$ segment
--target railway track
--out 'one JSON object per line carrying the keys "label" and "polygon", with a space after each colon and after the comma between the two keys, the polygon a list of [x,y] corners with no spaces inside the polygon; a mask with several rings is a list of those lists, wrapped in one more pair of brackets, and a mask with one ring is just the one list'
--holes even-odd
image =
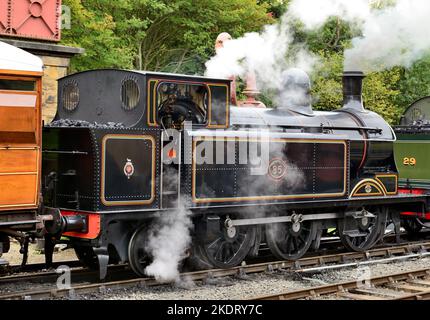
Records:
{"label": "railway track", "polygon": [[[210,282],[218,278],[235,276],[241,278],[246,278],[246,275],[267,272],[271,273],[276,272],[302,273],[323,271],[329,268],[342,268],[364,264],[381,263],[430,256],[430,242],[419,243],[375,249],[361,253],[339,253],[330,255],[309,257],[294,262],[288,261],[269,262],[246,265],[230,269],[204,270],[206,271],[190,272],[181,274],[181,278],[186,280],[197,281]],[[118,271],[128,275],[128,277],[117,280],[98,283],[92,283],[76,284],[69,288],[59,289],[55,286],[58,274],[50,273],[45,279],[43,274],[34,275],[39,278],[37,282],[47,282],[48,277],[52,283],[50,287],[41,289],[7,293],[0,294],[0,299],[40,299],[59,298],[64,297],[68,298],[81,294],[86,294],[94,292],[104,292],[107,290],[122,289],[137,286],[147,287],[166,284],[169,283],[161,283],[152,278],[130,278],[130,273],[125,266],[116,266]],[[5,284],[9,281],[16,282],[26,281],[18,275],[7,278],[1,278],[0,283]],[[26,274],[26,279],[32,282],[37,280]],[[76,270],[72,272],[72,279],[74,279],[73,272],[77,272],[79,277],[79,272],[85,273],[83,268],[81,271]]]}
{"label": "railway track", "polygon": [[[13,265],[3,266],[3,269],[0,275],[7,274],[14,274],[24,272],[35,272],[44,270],[46,268],[46,264],[44,263],[31,263],[33,264],[28,264],[24,266],[18,265]],[[62,261],[54,262],[52,266],[54,269],[62,265],[66,265],[72,268],[80,267],[82,264],[80,261],[76,260],[70,260],[66,261]]]}
{"label": "railway track", "polygon": [[370,278],[363,281],[356,281],[344,282],[310,288],[254,298],[251,300],[288,300],[311,299],[319,299],[325,296],[329,298],[342,298],[350,300],[430,300],[430,268],[393,274]]}
{"label": "railway track", "polygon": [[[16,283],[45,283],[56,282],[57,278],[59,277],[59,273],[56,272],[55,265],[54,268],[45,271],[41,271],[33,273],[22,273],[14,274],[7,276],[0,277],[0,285],[10,285]],[[93,281],[97,279],[99,275],[98,270],[94,270],[88,269],[84,267],[75,267],[75,263],[71,266],[64,264],[59,264],[57,267],[64,265],[70,268],[71,276],[71,280],[74,282]],[[130,270],[128,265],[113,265],[109,267],[109,279],[130,276]]]}
{"label": "railway track", "polygon": [[[395,242],[396,239],[395,234],[387,234],[384,238],[384,243],[377,245],[380,247],[384,247],[404,245],[410,244],[414,245],[430,241],[430,231],[426,229],[420,232],[415,238],[411,237],[408,238],[407,232],[400,235],[402,242],[399,244]],[[34,263],[23,266],[19,264],[15,265],[9,265],[1,266],[0,271],[0,284],[2,277],[7,277],[11,275],[22,273],[26,273],[47,272],[45,263]],[[320,254],[325,255],[331,255],[339,252],[344,249],[343,245],[338,237],[330,237],[326,238],[323,238],[318,252],[309,254],[312,255]],[[68,260],[54,262],[51,269],[55,269],[62,265],[65,265],[71,268],[77,268],[82,267],[82,263],[78,260]],[[272,255],[269,248],[265,248],[261,251],[267,251],[267,254],[263,254],[261,258],[256,258],[255,261],[263,261]]]}

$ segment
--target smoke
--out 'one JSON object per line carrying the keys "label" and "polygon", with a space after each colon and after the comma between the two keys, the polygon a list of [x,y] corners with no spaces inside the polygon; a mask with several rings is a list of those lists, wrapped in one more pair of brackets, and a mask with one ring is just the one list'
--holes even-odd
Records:
{"label": "smoke", "polygon": [[191,242],[190,230],[193,225],[190,216],[190,211],[183,206],[176,209],[174,212],[163,214],[152,227],[149,232],[148,242],[146,248],[147,252],[153,257],[153,261],[145,270],[148,276],[154,276],[157,281],[175,281],[179,280],[180,271],[179,273],[180,262],[186,257],[185,253]]}
{"label": "smoke", "polygon": [[282,72],[293,65],[306,71],[311,71],[316,61],[315,56],[308,52],[305,46],[293,45],[294,38],[286,18],[282,18],[278,24],[270,25],[266,26],[261,33],[247,33],[243,37],[225,42],[224,47],[219,49],[216,55],[206,63],[206,75],[210,77],[221,78],[226,78],[234,75],[244,78],[248,72],[254,71],[257,78],[259,89],[280,89],[281,78]]}
{"label": "smoke", "polygon": [[243,37],[225,42],[223,48],[219,49],[216,56],[206,63],[207,75],[213,77],[245,76],[249,71],[255,71],[260,89],[275,89],[280,90],[281,75],[284,70],[293,67],[299,68],[311,73],[318,61],[315,55],[308,51],[305,44],[298,45],[295,41],[289,22],[297,20],[301,21],[308,30],[317,30],[331,17],[336,16],[362,29],[362,34],[352,40],[352,47],[345,52],[345,70],[379,71],[396,66],[410,67],[414,62],[423,57],[430,48],[430,38],[428,34],[428,21],[430,14],[430,2],[426,0],[395,0],[391,1],[359,0],[292,0],[289,5],[288,10],[277,24],[266,26],[261,33],[247,33]]}
{"label": "smoke", "polygon": [[338,16],[346,21],[360,24],[362,35],[353,39],[351,48],[345,51],[345,70],[361,70],[367,72],[384,70],[396,66],[410,67],[414,62],[423,57],[430,48],[430,38],[428,34],[428,21],[430,14],[430,2],[426,0],[397,0],[379,9],[375,6],[382,1],[356,0],[352,1],[348,0],[293,0],[289,8],[288,15],[295,17],[302,21],[308,29],[319,28],[330,16]]}

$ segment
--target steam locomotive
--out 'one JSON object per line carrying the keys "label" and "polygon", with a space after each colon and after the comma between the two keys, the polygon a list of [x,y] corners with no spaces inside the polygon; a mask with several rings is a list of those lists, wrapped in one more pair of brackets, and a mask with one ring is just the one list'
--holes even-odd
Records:
{"label": "steam locomotive", "polygon": [[[398,193],[398,176],[393,149],[396,138],[392,128],[378,115],[365,109],[362,100],[362,72],[348,72],[344,74],[344,106],[335,112],[313,111],[308,94],[310,86],[309,76],[292,69],[284,74],[285,85],[291,90],[304,93],[275,109],[230,106],[230,80],[162,73],[119,70],[93,70],[67,76],[58,81],[58,109],[54,121],[43,128],[43,144],[32,145],[42,156],[42,172],[35,166],[37,189],[31,191],[37,196],[42,189],[43,204],[36,197],[29,211],[33,215],[29,229],[20,231],[20,238],[45,236],[47,264],[52,262],[53,245],[62,235],[69,238],[79,259],[88,267],[99,268],[101,279],[106,276],[108,263],[128,262],[137,274],[144,275],[146,267],[152,258],[147,249],[148,235],[152,224],[161,217],[173,217],[185,209],[193,224],[192,241],[187,259],[198,267],[226,268],[238,265],[249,255],[256,255],[264,242],[277,258],[289,260],[300,259],[311,247],[317,249],[324,230],[335,227],[345,247],[357,251],[367,250],[376,244],[384,234],[388,220],[399,226],[401,212],[427,212],[426,194]],[[2,186],[12,173],[3,174],[5,169],[15,169],[3,158],[14,149],[8,140],[10,127],[2,123],[0,127],[0,179]],[[8,207],[6,214],[1,213],[0,230],[3,248],[17,226],[22,226],[21,213]],[[18,143],[26,143],[23,138],[37,136],[37,124],[15,135]],[[40,89],[31,93],[37,97],[36,114],[40,116]],[[9,104],[0,91],[0,110]],[[25,162],[31,158],[28,154],[13,158]],[[1,191],[0,204],[10,201]],[[26,174],[23,168],[14,173],[18,177]],[[22,186],[27,185],[26,181],[15,180]],[[5,190],[11,187],[8,179]]]}
{"label": "steam locomotive", "polygon": [[[60,226],[56,233],[69,236],[79,258],[89,266],[100,266],[101,278],[105,276],[108,262],[128,262],[136,274],[143,275],[151,258],[146,249],[148,226],[159,215],[174,215],[181,207],[190,210],[194,226],[190,258],[200,266],[226,268],[240,264],[248,255],[257,253],[262,242],[266,243],[277,258],[293,260],[302,257],[311,246],[318,247],[323,230],[335,226],[346,248],[357,251],[368,250],[382,237],[388,220],[399,223],[399,211],[417,210],[426,204],[424,196],[397,193],[398,177],[393,151],[394,131],[380,116],[364,109],[361,97],[363,73],[349,72],[344,75],[344,108],[333,112],[315,112],[306,99],[291,101],[288,106],[271,109],[235,107],[229,105],[230,81],[203,77],[123,70],[94,70],[71,75],[59,80],[58,111],[54,121],[43,129],[43,173],[45,205],[55,209],[57,218],[68,217],[67,233]],[[290,83],[306,93],[309,88],[309,77],[295,71],[285,76]],[[242,161],[255,150],[257,155],[268,149],[265,169],[257,175],[258,163]]]}

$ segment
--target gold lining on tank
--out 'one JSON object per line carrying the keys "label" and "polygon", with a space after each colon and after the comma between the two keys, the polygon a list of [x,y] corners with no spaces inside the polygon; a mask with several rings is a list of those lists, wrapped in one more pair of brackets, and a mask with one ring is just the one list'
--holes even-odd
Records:
{"label": "gold lining on tank", "polygon": [[290,139],[286,138],[270,139],[271,142],[309,143],[332,144],[342,144],[344,147],[344,188],[342,193],[316,194],[290,195],[266,196],[235,197],[225,198],[196,198],[196,155],[195,150],[197,142],[205,140],[220,141],[242,141],[261,142],[261,139],[231,138],[221,137],[217,139],[213,137],[207,137],[201,136],[195,138],[193,142],[192,149],[193,158],[192,161],[192,203],[199,203],[222,202],[252,201],[277,200],[300,199],[323,198],[341,197],[346,195],[347,191],[347,155],[348,157],[347,148],[347,143],[342,140],[334,140]]}
{"label": "gold lining on tank", "polygon": [[[397,195],[398,193],[398,175],[394,174],[379,174],[374,178],[380,182],[383,187],[386,194],[389,195]],[[388,192],[385,186],[381,180],[378,178],[389,178],[391,177],[395,178],[395,191],[393,192]]]}
{"label": "gold lining on tank", "polygon": [[[361,197],[380,196],[384,196],[386,195],[385,188],[381,183],[374,179],[365,179],[361,181],[353,188],[353,189],[351,193],[351,197]],[[371,186],[377,190],[378,190],[378,192],[364,193],[359,193],[360,189],[366,186],[367,185]]]}
{"label": "gold lining on tank", "polygon": [[[155,158],[155,140],[153,136],[147,135],[138,135],[116,134],[109,134],[104,136],[102,140],[102,153],[101,176],[101,200],[104,205],[109,206],[132,205],[145,205],[152,204],[155,199]],[[152,147],[152,164],[151,187],[151,198],[147,200],[125,201],[109,201],[105,199],[105,164],[106,146],[106,142],[110,139],[115,139],[138,140],[147,140],[151,141]]]}

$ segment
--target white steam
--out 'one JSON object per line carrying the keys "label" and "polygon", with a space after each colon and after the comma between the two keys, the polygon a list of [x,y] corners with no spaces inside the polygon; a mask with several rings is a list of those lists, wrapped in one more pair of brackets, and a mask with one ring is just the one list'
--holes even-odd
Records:
{"label": "white steam", "polygon": [[[212,77],[216,77],[226,78],[234,75],[244,78],[249,71],[254,71],[256,75],[259,89],[280,89],[281,77],[282,72],[292,66],[294,66],[310,72],[315,62],[315,57],[306,50],[305,47],[294,47],[295,53],[291,55],[290,49],[292,49],[293,39],[291,31],[286,19],[282,18],[280,23],[266,26],[261,33],[247,33],[243,37],[225,42],[224,47],[219,49],[216,56],[206,63],[206,75]],[[287,58],[287,54],[290,54],[291,58]]]}
{"label": "white steam", "polygon": [[290,5],[288,14],[299,19],[310,29],[320,27],[330,16],[338,16],[347,21],[361,23],[362,36],[353,39],[351,48],[345,51],[345,70],[379,71],[396,66],[410,67],[414,62],[423,57],[430,48],[430,39],[428,32],[430,25],[429,19],[430,15],[430,2],[426,0],[397,0],[391,6],[387,6],[380,9],[372,8],[372,3],[377,5],[378,1],[361,0],[293,0]]}
{"label": "white steam", "polygon": [[290,4],[286,15],[292,18],[296,18],[303,22],[308,29],[315,29],[321,27],[331,16],[338,16],[348,21],[352,21],[356,19],[365,19],[370,16],[371,9],[369,0],[292,0]]}
{"label": "white steam", "polygon": [[345,51],[345,70],[379,71],[396,66],[410,67],[414,62],[423,57],[430,49],[430,39],[428,32],[430,25],[430,0],[397,0],[389,5],[384,6],[385,1],[371,0],[292,0],[289,5],[288,10],[277,24],[266,26],[261,33],[249,33],[240,38],[231,40],[224,43],[224,48],[219,49],[217,55],[206,63],[207,70],[206,75],[213,77],[228,77],[234,75],[244,78],[248,71],[252,71],[256,73],[259,89],[280,89],[281,77],[282,72],[289,68],[294,67],[302,69],[307,72],[311,72],[317,61],[314,55],[308,52],[304,44],[300,47],[295,43],[291,30],[288,24],[295,19],[301,20],[308,29],[318,29],[331,17],[336,16],[361,28],[362,36],[353,39],[351,48]]}
{"label": "white steam", "polygon": [[190,230],[193,225],[190,216],[190,211],[183,207],[179,207],[174,212],[163,214],[154,225],[149,232],[148,242],[146,248],[147,252],[153,257],[153,261],[145,270],[148,276],[154,276],[159,281],[178,281],[180,273],[179,270],[180,263],[185,257],[185,253],[191,242]]}
{"label": "white steam", "polygon": [[397,66],[410,67],[414,62],[423,57],[430,48],[430,37],[428,33],[430,25],[430,2],[427,0],[400,0],[395,7],[387,9],[381,12],[373,12],[364,25],[363,31],[364,37],[353,39],[353,47],[345,52],[345,68],[351,70],[357,70],[357,68],[367,71],[376,71]]}

